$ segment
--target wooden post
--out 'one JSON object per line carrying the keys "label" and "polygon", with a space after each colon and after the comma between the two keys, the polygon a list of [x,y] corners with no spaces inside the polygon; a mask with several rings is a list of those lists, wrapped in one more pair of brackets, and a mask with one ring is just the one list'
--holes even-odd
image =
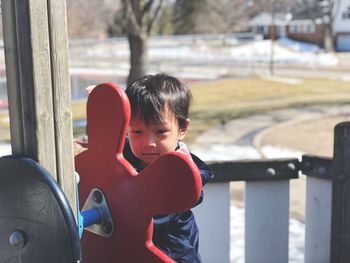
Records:
{"label": "wooden post", "polygon": [[76,213],[75,181],[74,177],[72,120],[70,102],[70,89],[68,69],[68,45],[66,11],[66,0],[2,0],[2,6],[3,30],[5,51],[7,84],[9,105],[12,153],[29,157],[37,161],[46,168],[55,179],[59,182],[71,205],[73,212]]}
{"label": "wooden post", "polygon": [[332,193],[331,238],[331,262],[336,263],[342,263],[349,262],[350,254],[350,197],[350,126],[350,122],[343,122],[335,126],[334,147],[334,155],[332,165],[332,174],[333,180]]}

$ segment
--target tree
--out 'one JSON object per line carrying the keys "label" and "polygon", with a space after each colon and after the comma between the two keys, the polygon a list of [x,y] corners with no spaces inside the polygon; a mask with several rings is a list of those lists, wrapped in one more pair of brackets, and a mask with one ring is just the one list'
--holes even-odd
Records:
{"label": "tree", "polygon": [[173,8],[173,21],[175,30],[175,34],[205,34],[228,33],[247,30],[248,28],[249,13],[250,9],[246,0],[190,0],[192,1],[184,0],[175,0]]}
{"label": "tree", "polygon": [[205,5],[201,8],[205,10],[203,10],[198,17],[197,26],[201,32],[216,33],[229,33],[241,31],[247,31],[249,26],[248,24],[249,18],[249,14],[250,8],[246,0],[205,0]]}
{"label": "tree", "polygon": [[333,35],[333,27],[335,2],[334,0],[326,0],[328,1],[321,0],[319,4],[319,5],[322,10],[323,17],[324,33],[324,47],[325,51],[329,52],[333,52],[335,50],[334,46]]}
{"label": "tree", "polygon": [[119,7],[119,1],[109,0],[102,0],[98,1],[94,0],[67,0],[67,15],[69,35],[72,38],[95,38],[100,36],[106,34],[106,25],[109,23],[113,16],[113,14]]}
{"label": "tree", "polygon": [[127,33],[130,51],[130,66],[129,75],[127,80],[128,84],[145,75],[146,71],[147,53],[147,41],[158,15],[162,7],[163,0],[153,1],[155,0],[122,0],[122,4],[124,13],[126,15],[125,20],[126,21],[125,28]]}
{"label": "tree", "polygon": [[[185,19],[189,20],[185,25],[192,25],[185,33],[229,33],[249,30],[249,20],[260,13],[265,12],[272,13],[272,8],[276,12],[283,12],[288,13],[296,4],[296,0],[217,0],[197,0],[193,1],[177,0],[174,5],[182,3],[182,8],[186,10],[192,10],[189,8],[196,9],[191,12],[182,12]],[[183,28],[184,26],[185,20],[181,19],[182,24],[179,25]],[[190,21],[188,17],[190,13],[192,17]]]}
{"label": "tree", "polygon": [[164,4],[156,22],[153,27],[151,34],[158,35],[172,35],[174,32],[174,27],[172,21],[172,5],[169,3],[165,4]]}
{"label": "tree", "polygon": [[182,34],[197,33],[196,30],[196,18],[200,12],[201,11],[201,7],[204,2],[204,0],[176,0],[173,6],[173,15],[174,33],[177,34]]}

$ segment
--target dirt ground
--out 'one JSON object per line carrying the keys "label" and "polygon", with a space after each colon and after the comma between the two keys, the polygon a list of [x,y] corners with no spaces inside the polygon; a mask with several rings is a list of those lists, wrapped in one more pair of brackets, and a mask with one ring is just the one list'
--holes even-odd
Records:
{"label": "dirt ground", "polygon": [[287,123],[277,126],[263,132],[261,140],[261,145],[271,145],[282,146],[291,149],[302,151],[303,153],[329,157],[333,156],[334,127],[339,123],[345,121],[350,121],[350,116],[331,116],[327,117],[322,117],[315,119],[298,120],[300,122]]}
{"label": "dirt ground", "polygon": [[[301,109],[291,109],[275,111],[265,115],[252,116],[248,118],[239,120],[234,120],[226,124],[225,127],[217,127],[210,130],[197,139],[196,144],[211,143],[229,144],[242,142],[242,138],[246,139],[248,133],[251,137],[248,139],[255,148],[260,149],[267,145],[270,145],[299,151],[305,154],[309,154],[329,157],[333,156],[333,150],[334,128],[336,124],[345,121],[350,121],[350,105],[341,105],[343,106],[322,107],[314,106]],[[306,177],[301,175],[299,179],[290,180],[290,212],[293,217],[303,220],[305,216],[306,181]],[[235,182],[231,184],[231,194],[233,202],[239,206],[243,206],[244,192],[244,182]]]}
{"label": "dirt ground", "polygon": [[[350,121],[350,115],[341,115],[339,116],[327,116],[311,119],[301,120],[297,122],[286,123],[270,129],[270,130],[263,132],[261,140],[261,145],[274,145],[286,147],[286,148],[298,150],[304,153],[321,156],[333,157],[334,126],[339,123],[345,121]],[[292,215],[303,220],[305,216],[306,180],[307,179],[303,176],[296,180],[291,180],[290,185],[290,192],[291,196],[290,209]]]}

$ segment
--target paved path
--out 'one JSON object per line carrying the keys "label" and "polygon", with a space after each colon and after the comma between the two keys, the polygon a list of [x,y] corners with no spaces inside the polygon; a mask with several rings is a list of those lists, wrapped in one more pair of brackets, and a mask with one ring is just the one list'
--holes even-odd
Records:
{"label": "paved path", "polygon": [[[281,156],[275,154],[274,157],[298,157],[304,153],[323,156],[332,156],[333,148],[333,130],[336,124],[343,121],[350,121],[350,105],[344,105],[340,106],[308,106],[310,107],[271,111],[269,114],[257,115],[242,119],[233,120],[223,125],[212,128],[197,138],[191,148],[200,149],[205,153],[205,147],[216,145],[220,145],[224,147],[240,150],[242,148],[232,148],[233,145],[254,148],[258,155],[255,154],[252,159],[261,158],[266,158],[272,155],[268,153],[268,146],[271,145],[280,149]],[[298,180],[291,180],[291,211],[294,216],[301,219],[304,219],[305,203],[305,177],[301,176]],[[242,205],[244,192],[244,183],[239,182],[237,183],[232,183],[232,198],[237,205]],[[287,149],[290,156],[286,156],[282,149]],[[210,147],[210,152],[214,149]]]}

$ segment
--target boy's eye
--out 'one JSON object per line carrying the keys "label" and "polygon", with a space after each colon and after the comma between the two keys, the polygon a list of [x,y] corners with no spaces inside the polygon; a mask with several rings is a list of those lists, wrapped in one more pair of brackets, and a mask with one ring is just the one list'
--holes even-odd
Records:
{"label": "boy's eye", "polygon": [[168,131],[165,129],[160,129],[159,131],[158,129],[158,134],[164,134]]}
{"label": "boy's eye", "polygon": [[142,134],[142,131],[140,130],[132,130],[131,133],[136,134]]}

